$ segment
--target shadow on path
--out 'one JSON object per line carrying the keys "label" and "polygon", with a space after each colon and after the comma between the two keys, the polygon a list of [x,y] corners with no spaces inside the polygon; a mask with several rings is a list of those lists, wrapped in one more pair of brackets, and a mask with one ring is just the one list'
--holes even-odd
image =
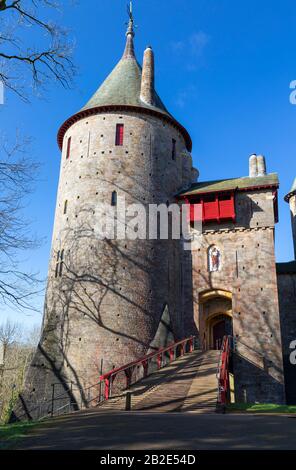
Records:
{"label": "shadow on path", "polygon": [[52,420],[35,429],[18,444],[18,449],[53,450],[74,450],[101,449],[112,450],[176,449],[200,450],[207,449],[281,449],[285,450],[296,449],[296,432],[295,421],[288,416],[229,415],[182,413],[109,412],[105,413],[95,411],[79,412],[69,416]]}

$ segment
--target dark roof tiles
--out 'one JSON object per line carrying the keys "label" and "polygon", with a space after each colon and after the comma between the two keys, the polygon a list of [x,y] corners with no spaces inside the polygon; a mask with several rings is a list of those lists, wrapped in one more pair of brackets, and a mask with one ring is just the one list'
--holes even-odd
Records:
{"label": "dark roof tiles", "polygon": [[221,191],[240,190],[251,188],[270,186],[278,187],[279,183],[278,176],[275,172],[267,175],[258,177],[245,177],[210,181],[194,183],[188,190],[184,190],[178,194],[181,196],[185,196],[217,192]]}
{"label": "dark roof tiles", "polygon": [[92,97],[82,109],[81,111],[102,106],[117,105],[142,107],[163,113],[170,117],[171,116],[155,91],[154,92],[154,106],[149,106],[140,99],[142,70],[135,57],[123,57]]}

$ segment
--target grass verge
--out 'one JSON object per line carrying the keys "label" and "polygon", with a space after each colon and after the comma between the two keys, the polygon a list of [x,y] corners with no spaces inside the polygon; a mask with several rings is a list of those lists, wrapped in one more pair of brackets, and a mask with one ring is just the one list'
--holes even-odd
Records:
{"label": "grass verge", "polygon": [[226,412],[240,412],[263,413],[292,413],[290,414],[296,413],[296,405],[291,405],[265,404],[243,403],[235,403],[227,405]]}
{"label": "grass verge", "polygon": [[0,425],[0,450],[6,449],[12,446],[28,432],[34,427],[41,423],[35,422],[23,422],[21,423],[17,423],[9,425]]}

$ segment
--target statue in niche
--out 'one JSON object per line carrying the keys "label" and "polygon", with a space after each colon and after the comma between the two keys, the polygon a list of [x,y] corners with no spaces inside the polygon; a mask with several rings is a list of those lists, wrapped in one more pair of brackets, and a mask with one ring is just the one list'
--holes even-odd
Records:
{"label": "statue in niche", "polygon": [[212,272],[216,272],[220,270],[221,264],[221,254],[219,249],[215,246],[214,246],[209,249],[209,271]]}

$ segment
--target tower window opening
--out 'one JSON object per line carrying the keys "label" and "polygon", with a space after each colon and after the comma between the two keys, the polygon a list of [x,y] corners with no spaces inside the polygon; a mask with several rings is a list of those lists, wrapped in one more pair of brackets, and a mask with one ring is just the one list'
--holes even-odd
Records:
{"label": "tower window opening", "polygon": [[124,134],[124,124],[117,124],[116,127],[116,134],[115,145],[118,146],[123,146]]}
{"label": "tower window opening", "polygon": [[174,139],[172,139],[172,160],[175,160],[176,158],[176,140]]}
{"label": "tower window opening", "polygon": [[71,148],[71,137],[69,137],[67,142],[67,146],[66,159],[69,159],[70,158]]}
{"label": "tower window opening", "polygon": [[59,270],[59,263],[57,263],[55,269],[55,278],[59,277],[58,276]]}
{"label": "tower window opening", "polygon": [[68,213],[67,212],[68,204],[68,200],[65,200],[64,205],[64,214]]}
{"label": "tower window opening", "polygon": [[111,201],[111,206],[116,206],[117,204],[117,192],[115,191],[112,192]]}
{"label": "tower window opening", "polygon": [[62,276],[63,268],[64,250],[58,251],[57,256],[57,260],[55,268],[55,278],[60,277]]}

